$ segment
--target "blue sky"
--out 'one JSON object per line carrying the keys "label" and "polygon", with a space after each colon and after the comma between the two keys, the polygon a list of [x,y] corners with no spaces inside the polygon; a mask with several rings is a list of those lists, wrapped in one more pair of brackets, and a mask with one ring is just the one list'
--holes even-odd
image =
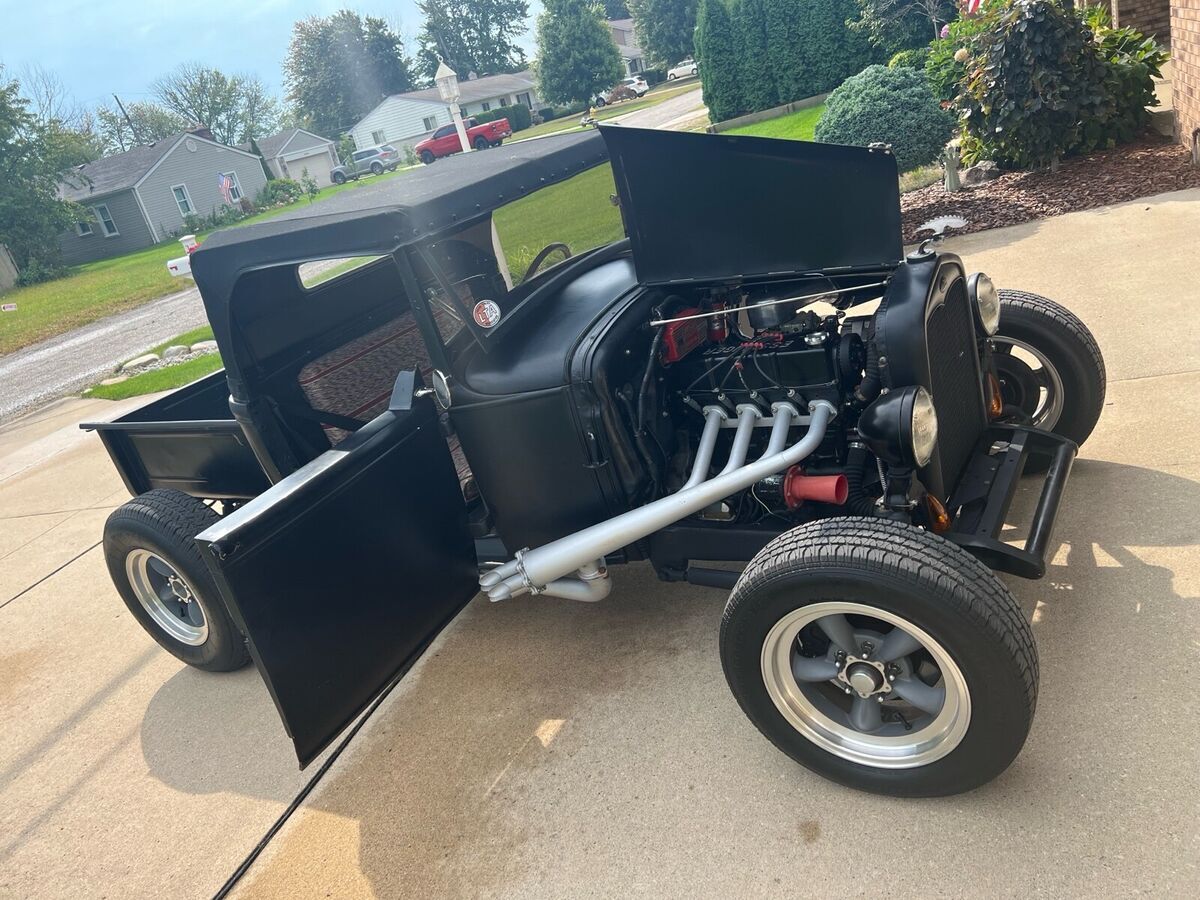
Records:
{"label": "blue sky", "polygon": [[[150,100],[149,83],[183,61],[198,61],[229,73],[246,72],[258,75],[274,92],[282,94],[282,66],[294,21],[311,15],[325,15],[345,6],[384,18],[394,26],[400,25],[410,49],[421,22],[414,0],[356,4],[345,0],[211,0],[164,2],[141,0],[0,0],[0,59],[10,76],[19,74],[23,64],[36,63],[56,72],[79,102],[89,106],[108,101],[115,91],[124,100]],[[530,53],[533,39],[528,35],[523,42]],[[536,0],[530,4],[532,14],[541,6]]]}

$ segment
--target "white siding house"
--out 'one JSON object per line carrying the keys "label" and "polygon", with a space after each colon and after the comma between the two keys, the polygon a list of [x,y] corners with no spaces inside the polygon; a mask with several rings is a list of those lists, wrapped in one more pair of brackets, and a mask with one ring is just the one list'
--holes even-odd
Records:
{"label": "white siding house", "polygon": [[[404,145],[411,146],[440,126],[452,122],[448,105],[441,100],[436,88],[388,96],[349,130],[357,148],[364,149],[387,143],[400,148]],[[533,75],[530,71],[460,80],[460,106],[465,117],[511,105],[521,104],[534,111],[540,104]]]}

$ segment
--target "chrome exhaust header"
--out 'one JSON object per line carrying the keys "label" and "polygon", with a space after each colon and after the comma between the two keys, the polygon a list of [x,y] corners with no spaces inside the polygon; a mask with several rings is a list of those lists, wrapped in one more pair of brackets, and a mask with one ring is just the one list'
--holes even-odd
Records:
{"label": "chrome exhaust header", "polygon": [[736,429],[729,461],[716,477],[706,478],[719,432],[730,416],[722,408],[705,407],[705,424],[691,475],[680,491],[532,550],[517,551],[516,558],[481,575],[480,586],[493,602],[531,592],[582,600],[600,600],[611,590],[603,557],[808,458],[819,445],[837,411],[829,401],[815,400],[809,404],[809,429],[799,441],[784,450],[789,428],[802,417],[792,403],[777,403],[772,406],[773,419],[767,449],[757,461],[746,462],[752,432],[764,416],[758,408],[747,403],[738,407]]}

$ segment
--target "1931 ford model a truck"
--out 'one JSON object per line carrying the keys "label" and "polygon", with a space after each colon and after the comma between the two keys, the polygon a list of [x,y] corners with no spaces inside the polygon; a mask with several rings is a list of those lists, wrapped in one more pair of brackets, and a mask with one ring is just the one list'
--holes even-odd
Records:
{"label": "1931 ford model a truck", "polygon": [[[613,564],[646,559],[662,578],[731,589],[718,641],[728,683],[747,716],[779,748],[818,773],[861,789],[907,796],[963,792],[999,774],[1022,748],[1034,711],[1039,666],[1030,625],[994,570],[1039,578],[1075,451],[1097,422],[1106,382],[1095,340],[1071,313],[1041,296],[1001,290],[933,246],[902,254],[896,164],[889,150],[612,128],[455,159],[398,183],[403,200],[392,207],[252,226],[212,236],[191,261],[227,369],[99,430],[135,498],[111,516],[104,537],[109,569],[128,607],[165,648],[200,668],[233,669],[253,657],[305,765],[329,744],[481,589],[495,602],[529,595],[598,601],[608,594]],[[1023,545],[1000,539],[1019,478],[1035,472],[1043,481]],[[373,260],[326,283],[305,286],[304,263],[357,256]],[[599,237],[603,245],[585,252],[565,244]],[[739,574],[710,562],[749,562]]]}

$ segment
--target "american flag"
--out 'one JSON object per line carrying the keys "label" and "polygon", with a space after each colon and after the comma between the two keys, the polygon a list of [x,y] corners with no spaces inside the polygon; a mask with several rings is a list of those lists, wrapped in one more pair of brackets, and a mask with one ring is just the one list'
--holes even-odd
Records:
{"label": "american flag", "polygon": [[233,185],[233,180],[231,176],[219,173],[218,176],[218,188],[224,200],[227,205],[233,205],[232,191]]}
{"label": "american flag", "polygon": [[978,12],[982,6],[983,0],[963,0],[963,7],[966,13],[972,15]]}

